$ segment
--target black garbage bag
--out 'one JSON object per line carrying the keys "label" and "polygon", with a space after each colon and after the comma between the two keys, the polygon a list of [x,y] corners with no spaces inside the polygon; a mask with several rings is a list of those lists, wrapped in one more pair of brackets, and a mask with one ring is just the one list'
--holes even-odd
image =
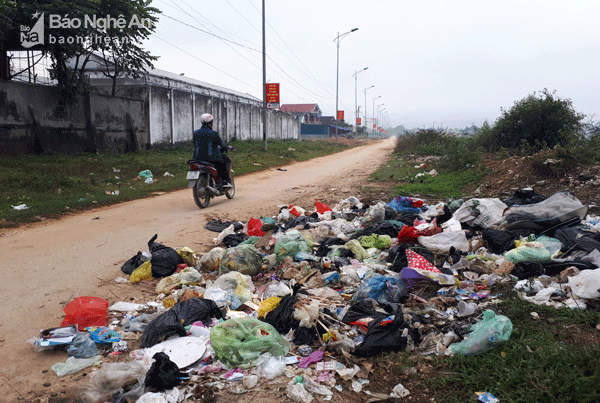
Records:
{"label": "black garbage bag", "polygon": [[357,239],[362,236],[369,236],[373,234],[382,235],[388,235],[392,238],[396,238],[403,226],[389,221],[383,221],[358,231],[353,234],[349,239]]}
{"label": "black garbage bag", "polygon": [[590,253],[595,249],[600,250],[600,241],[595,238],[593,233],[581,230],[573,227],[563,228],[559,229],[554,233],[554,237],[562,243],[561,251],[565,252],[564,257],[567,257],[572,252],[581,250]]}
{"label": "black garbage bag", "polygon": [[318,338],[317,332],[315,328],[298,327],[294,332],[294,336],[293,343],[296,345],[312,345]]}
{"label": "black garbage bag", "polygon": [[360,319],[369,317],[376,318],[381,318],[386,317],[398,309],[398,305],[394,303],[379,302],[371,298],[366,298],[352,305],[340,321],[347,324],[356,321]]}
{"label": "black garbage bag", "polygon": [[221,232],[232,224],[234,225],[234,230],[237,231],[242,230],[244,226],[240,222],[234,221],[227,221],[215,220],[208,222],[205,226],[205,228],[211,231],[217,232]]}
{"label": "black garbage bag", "polygon": [[525,188],[523,189],[516,190],[512,196],[503,201],[508,207],[518,205],[524,205],[535,204],[542,201],[547,199],[545,196],[535,193],[532,188]]}
{"label": "black garbage bag", "polygon": [[249,237],[247,234],[243,233],[237,233],[235,234],[227,235],[223,240],[223,244],[228,248],[234,247],[238,245],[248,239]]}
{"label": "black garbage bag", "polygon": [[213,300],[198,298],[194,298],[189,300],[178,303],[171,309],[155,318],[147,327],[141,337],[141,348],[149,348],[156,344],[165,337],[172,335],[178,335],[182,337],[186,335],[186,331],[185,326],[189,325],[197,321],[202,321],[205,325],[209,324],[211,318],[222,319],[224,315]]}
{"label": "black garbage bag", "polygon": [[398,214],[398,212],[393,208],[386,204],[385,206],[384,204],[385,212],[384,220],[395,220]]}
{"label": "black garbage bag", "polygon": [[346,243],[340,238],[336,237],[332,237],[332,238],[325,239],[325,240],[321,242],[315,254],[315,256],[320,257],[328,256],[327,255],[331,250],[331,246],[334,245],[343,245]]}
{"label": "black garbage bag", "polygon": [[[393,315],[378,318],[370,323],[363,342],[356,348],[353,354],[359,357],[370,357],[385,352],[397,352],[405,349],[408,343],[409,337],[416,344],[420,342],[420,335],[417,329],[412,328],[403,318],[402,310],[399,306]],[[407,336],[403,335],[404,329],[407,329]]]}
{"label": "black garbage bag", "polygon": [[142,252],[138,250],[138,253],[131,258],[125,262],[121,268],[121,271],[126,274],[131,275],[136,268],[140,266],[143,262]]}
{"label": "black garbage bag", "polygon": [[535,262],[525,261],[516,264],[511,272],[512,275],[516,276],[519,280],[528,279],[534,277],[538,277],[546,273],[543,264],[539,262]]}
{"label": "black garbage bag", "polygon": [[285,223],[284,227],[286,230],[292,228],[294,228],[298,226],[302,226],[304,229],[308,229],[311,227],[307,224],[313,222],[318,222],[320,221],[317,215],[317,213],[313,213],[311,216],[301,215]]}
{"label": "black garbage bag", "polygon": [[178,264],[183,263],[182,259],[175,249],[171,248],[159,243],[155,242],[158,236],[156,233],[147,244],[152,255],[151,261],[152,271],[152,276],[155,278],[166,277],[175,273]]}
{"label": "black garbage bag", "polygon": [[300,290],[301,286],[300,284],[295,284],[292,289],[293,293],[285,296],[281,300],[279,306],[267,314],[263,321],[272,325],[280,334],[285,335],[291,330],[299,328],[299,320],[294,319],[294,304],[298,297],[296,296],[300,293],[303,294],[307,294],[305,290]]}
{"label": "black garbage bag", "polygon": [[179,366],[172,361],[166,353],[162,352],[158,352],[153,355],[154,361],[146,374],[145,380],[144,382],[146,387],[152,388],[158,391],[162,391],[173,388],[181,383],[181,377],[185,375],[180,372]]}
{"label": "black garbage bag", "polygon": [[519,238],[507,231],[506,231],[487,228],[482,231],[483,240],[487,242],[488,247],[491,252],[497,254],[502,254],[507,251],[515,248],[514,240]]}

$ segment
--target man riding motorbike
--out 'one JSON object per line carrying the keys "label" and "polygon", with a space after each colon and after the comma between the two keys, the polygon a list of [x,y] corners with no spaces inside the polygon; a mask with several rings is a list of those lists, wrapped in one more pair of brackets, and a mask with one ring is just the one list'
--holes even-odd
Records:
{"label": "man riding motorbike", "polygon": [[212,129],[213,125],[213,115],[206,113],[200,116],[202,127],[194,132],[193,136],[194,150],[193,160],[209,162],[215,166],[223,187],[225,189],[232,187],[228,166],[231,161],[227,155],[221,152],[230,148],[227,144],[223,142],[218,133]]}

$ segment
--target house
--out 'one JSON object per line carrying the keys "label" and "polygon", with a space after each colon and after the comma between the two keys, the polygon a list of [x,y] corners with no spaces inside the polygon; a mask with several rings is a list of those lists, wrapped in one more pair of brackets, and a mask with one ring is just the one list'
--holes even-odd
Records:
{"label": "house", "polygon": [[319,108],[318,104],[285,104],[280,106],[280,111],[290,113],[297,117],[300,123],[313,124],[319,124],[322,113],[321,109]]}

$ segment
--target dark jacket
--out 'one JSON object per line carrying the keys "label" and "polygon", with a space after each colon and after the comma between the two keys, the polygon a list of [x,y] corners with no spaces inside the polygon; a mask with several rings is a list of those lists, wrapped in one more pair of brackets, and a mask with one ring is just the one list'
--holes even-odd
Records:
{"label": "dark jacket", "polygon": [[196,130],[193,135],[194,153],[193,159],[199,161],[224,161],[223,155],[220,148],[226,149],[227,145],[223,142],[217,132],[213,130],[207,125],[203,125],[200,129]]}

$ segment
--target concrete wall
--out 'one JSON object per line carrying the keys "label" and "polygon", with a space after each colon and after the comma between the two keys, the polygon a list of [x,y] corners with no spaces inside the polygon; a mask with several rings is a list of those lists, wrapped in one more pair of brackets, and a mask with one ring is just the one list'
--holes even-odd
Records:
{"label": "concrete wall", "polygon": [[[193,131],[201,127],[200,116],[204,113],[211,113],[215,119],[215,128],[226,142],[234,138],[241,140],[263,140],[262,103],[254,99],[172,80],[154,80],[148,78],[143,86],[140,82],[121,84],[117,97],[108,95],[113,87],[108,83],[98,80],[94,83],[94,92],[88,97],[79,97],[71,104],[61,107],[59,94],[55,87],[34,85],[15,82],[0,82],[0,154],[14,154],[56,152],[72,153],[87,152],[122,153],[163,144],[172,144],[191,141]],[[279,139],[300,139],[300,124],[292,114],[267,110],[268,138]]]}
{"label": "concrete wall", "polygon": [[16,155],[32,153],[128,152],[146,146],[150,143],[147,124],[147,109],[146,104],[136,99],[116,98],[95,94],[88,97],[80,96],[70,103],[60,104],[60,95],[55,87],[35,85],[17,82],[0,82],[0,154],[9,155]]}

